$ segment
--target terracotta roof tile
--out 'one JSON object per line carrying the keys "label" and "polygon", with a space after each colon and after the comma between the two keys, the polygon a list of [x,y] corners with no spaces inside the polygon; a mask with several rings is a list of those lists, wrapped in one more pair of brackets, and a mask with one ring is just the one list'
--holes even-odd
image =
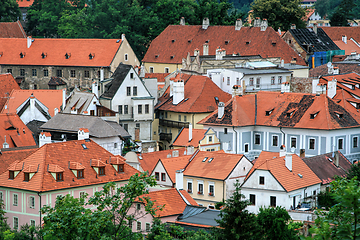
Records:
{"label": "terracotta roof tile", "polygon": [[[156,212],[156,216],[160,217],[164,217],[169,216],[178,215],[182,214],[187,205],[179,193],[177,189],[173,188],[170,189],[157,191],[153,191],[146,195],[144,196],[148,196],[153,201],[155,201],[155,205],[158,206],[164,205],[164,207],[162,211],[158,211]],[[187,198],[191,198],[190,194]],[[194,202],[193,198],[190,202]]]}
{"label": "terracotta roof tile", "polygon": [[22,172],[27,173],[34,173],[38,172],[39,166],[40,165],[28,165],[30,164],[26,165],[22,171]]}
{"label": "terracotta roof tile", "polygon": [[223,91],[209,78],[205,76],[195,75],[178,74],[175,79],[175,81],[181,79],[184,81],[184,100],[176,105],[172,104],[172,97],[170,97],[170,86],[159,99],[159,103],[154,107],[160,110],[177,112],[196,113],[204,113],[211,112],[218,108],[215,99],[217,96],[220,102],[224,102],[228,101],[231,97],[231,95]]}
{"label": "terracotta roof tile", "polygon": [[5,141],[5,136],[6,138],[6,142],[9,144],[9,148],[29,146],[35,146],[36,144],[31,131],[29,129],[22,121],[17,114],[13,113],[6,114],[2,113],[0,113],[0,145],[2,148],[2,145]]}
{"label": "terracotta roof tile", "polygon": [[[0,158],[0,174],[7,170],[7,168],[13,166],[10,164],[15,164],[20,162],[22,160],[27,157],[31,154],[37,149],[34,148],[32,149],[24,149],[20,150],[10,149],[4,149],[1,151]],[[22,165],[21,163],[21,167],[22,169]]]}
{"label": "terracotta roof tile", "polygon": [[360,47],[353,42],[354,41],[348,40],[346,45],[342,40],[338,40],[340,41],[334,41],[334,42],[341,50],[345,50],[345,55],[350,55],[355,52],[356,53],[360,53]]}
{"label": "terracotta roof tile", "polygon": [[102,161],[98,159],[91,159],[90,164],[91,167],[104,167],[106,166],[105,162]]}
{"label": "terracotta roof tile", "polygon": [[181,147],[191,146],[198,147],[199,143],[205,136],[204,134],[206,133],[207,129],[192,129],[192,138],[190,142],[189,141],[189,128],[183,128],[177,137],[172,144],[174,146],[183,146]]}
{"label": "terracotta roof tile", "polygon": [[19,85],[18,85],[13,77],[10,73],[6,73],[8,74],[0,74],[0,87],[1,85],[0,92],[0,110],[2,109],[5,104],[7,100],[7,96],[8,98],[12,91],[12,90],[16,89],[20,89]]}
{"label": "terracotta roof tile", "polygon": [[157,78],[157,82],[165,82],[165,77],[166,77],[171,73],[145,73],[145,78]]}
{"label": "terracotta roof tile", "polygon": [[18,4],[20,8],[26,8],[31,6],[34,2],[34,0],[16,0],[16,1]]}
{"label": "terracotta roof tile", "polygon": [[[300,157],[295,154],[292,154],[292,172],[285,166],[285,162],[284,157],[279,157],[279,153],[275,152],[270,152],[262,151],[247,176],[244,183],[251,175],[254,171],[258,169],[265,170],[269,171],[287,192],[290,192],[298,189],[317,184],[321,183],[321,181],[316,175],[305,163]],[[299,173],[302,177],[298,176]]]}
{"label": "terracotta roof tile", "polygon": [[48,108],[48,112],[52,118],[55,114],[55,107],[60,111],[63,101],[63,90],[13,90],[10,95],[10,97],[5,104],[7,108],[3,107],[1,113],[6,113],[8,112],[13,113],[17,113],[17,108],[23,104],[27,99],[33,96]]}
{"label": "terracotta roof tile", "polygon": [[[0,38],[0,52],[3,52],[3,55],[0,59],[0,65],[27,65],[50,66],[72,66],[101,67],[110,66],[116,53],[120,47],[121,43],[121,40],[113,39],[67,39],[45,38],[38,38],[34,39],[30,47],[27,47],[27,39],[23,38]],[[26,54],[23,58],[20,58],[20,53]],[[70,56],[67,60],[65,56],[67,52]],[[45,58],[41,57],[43,52],[46,56]],[[89,53],[94,57],[90,60]]]}
{"label": "terracotta roof tile", "polygon": [[[353,72],[360,73],[360,66],[359,62],[334,62],[333,65],[334,67],[338,67],[339,69],[339,73],[341,74],[345,73],[349,73]],[[328,73],[328,68],[326,64],[317,67],[309,70],[309,77],[314,77],[316,78],[323,75],[327,75]]]}
{"label": "terracotta roof tile", "polygon": [[[224,116],[218,120],[217,110],[199,122],[199,124],[210,125],[241,126],[255,126],[253,125],[299,128],[306,129],[318,129],[329,130],[356,127],[360,127],[360,120],[359,115],[345,109],[323,94],[316,96],[315,94],[293,93],[265,92],[259,92],[252,95],[236,96],[226,103]],[[311,120],[310,115],[315,112],[319,112],[315,118]],[[265,115],[269,109],[273,109],[269,116]],[[340,112],[344,115],[341,117],[337,116],[336,112]],[[294,110],[293,114],[289,115],[290,110]],[[257,107],[255,112],[255,104]]]}
{"label": "terracotta roof tile", "polygon": [[23,163],[18,162],[20,161],[16,161],[14,162],[9,166],[8,170],[13,171],[19,171],[23,170]]}
{"label": "terracotta roof tile", "polygon": [[192,198],[186,190],[179,190],[180,192],[186,199],[190,204],[191,205],[195,206],[199,206],[197,202]]}
{"label": "terracotta roof tile", "polygon": [[206,178],[212,179],[225,180],[229,175],[244,155],[238,154],[232,154],[217,152],[205,152],[199,151],[186,168],[184,172],[184,176],[190,176]]}
{"label": "terracotta roof tile", "polygon": [[86,168],[80,163],[78,162],[69,162],[69,169],[74,170],[82,170]]}
{"label": "terracotta roof tile", "polygon": [[170,158],[167,158],[159,160],[160,161],[161,161],[165,168],[170,178],[173,183],[176,183],[176,171],[182,169],[184,169],[189,162],[190,157],[191,158],[191,154],[186,156]]}
{"label": "terracotta roof tile", "polygon": [[[0,174],[0,185],[4,187],[22,189],[30,191],[41,192],[84,186],[106,183],[110,181],[126,181],[133,175],[140,172],[127,164],[124,164],[124,173],[117,173],[114,167],[108,163],[109,157],[116,157],[94,142],[93,141],[77,140],[64,142],[46,144],[20,162],[20,164],[24,164],[24,169],[31,168],[31,171],[37,170],[32,178],[27,182],[24,181],[24,171],[22,171],[12,180],[8,180],[9,174],[7,171]],[[102,159],[105,163],[105,176],[98,176],[96,172],[90,165],[90,159]],[[49,164],[53,164],[64,169],[63,176],[63,181],[56,181],[47,169]],[[84,166],[84,178],[78,179],[69,168],[69,160],[76,162]],[[86,145],[86,149],[83,148],[82,144]]]}
{"label": "terracotta roof tile", "polygon": [[65,171],[64,168],[60,167],[60,166],[53,164],[48,164],[48,172],[57,173],[63,172]]}
{"label": "terracotta roof tile", "polygon": [[342,36],[346,35],[349,42],[350,38],[352,38],[359,43],[360,43],[360,26],[356,26],[352,27],[326,27],[322,28],[330,38],[334,41],[338,41],[342,40]]}
{"label": "terracotta roof tile", "polygon": [[25,38],[27,37],[25,32],[19,20],[16,22],[0,22],[0,38]]}
{"label": "terracotta roof tile", "polygon": [[152,172],[157,163],[159,159],[163,159],[175,157],[182,156],[186,155],[186,151],[185,147],[180,149],[173,150],[175,149],[173,149],[158,151],[147,153],[138,154],[139,162],[141,166],[142,169],[149,172],[149,174]]}
{"label": "terracotta roof tile", "polygon": [[153,40],[146,54],[142,61],[146,62],[178,64],[182,64],[182,58],[186,57],[188,52],[193,53],[196,48],[200,49],[200,55],[203,55],[203,45],[208,41],[209,51],[209,55],[214,55],[217,47],[224,48],[229,53],[237,53],[241,55],[260,55],[264,58],[273,57],[281,57],[285,63],[289,63],[294,58],[298,59],[297,64],[306,65],[304,61],[282,40],[276,31],[269,27],[264,31],[260,31],[260,27],[242,27],[240,31],[235,31],[235,26],[209,26],[205,31],[201,26],[197,25],[193,26],[189,25],[169,25],[158,37]]}

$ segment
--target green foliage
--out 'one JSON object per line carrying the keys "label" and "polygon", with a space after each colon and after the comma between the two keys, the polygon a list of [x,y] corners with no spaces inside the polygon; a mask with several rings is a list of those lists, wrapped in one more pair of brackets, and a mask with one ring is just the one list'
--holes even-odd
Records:
{"label": "green foliage", "polygon": [[358,164],[352,164],[352,165],[350,169],[347,173],[347,176],[345,176],[349,179],[351,179],[355,177],[358,179],[360,179],[360,165]]}
{"label": "green foliage", "polygon": [[323,208],[328,209],[338,203],[334,198],[332,193],[328,191],[322,191],[324,192],[320,192],[317,196],[318,201],[317,204],[319,208]]}
{"label": "green foliage", "polygon": [[273,27],[276,31],[279,27],[282,30],[288,30],[291,26],[291,24],[295,24],[297,28],[305,28],[305,22],[301,19],[306,15],[305,9],[300,6],[300,0],[255,0],[251,5],[253,12],[254,18],[258,17],[261,19],[267,19],[269,26]]}
{"label": "green foliage", "polygon": [[216,220],[219,224],[220,228],[215,229],[215,234],[218,239],[260,239],[260,229],[258,224],[256,220],[256,216],[252,213],[245,209],[251,203],[247,200],[243,200],[244,196],[240,192],[240,184],[238,181],[234,184],[235,188],[233,195],[225,202],[223,210],[220,213],[220,219]]}
{"label": "green foliage", "polygon": [[17,21],[21,14],[19,6],[16,1],[17,0],[1,0],[0,5],[0,22],[12,22]]}
{"label": "green foliage", "polygon": [[263,208],[261,207],[257,216],[257,221],[261,228],[262,235],[264,238],[269,240],[274,239],[274,240],[281,239],[286,239],[288,240],[293,239],[297,239],[296,235],[296,231],[288,227],[288,222],[292,219],[288,213],[284,208],[278,206],[275,208],[272,207],[268,208]]}
{"label": "green foliage", "polygon": [[348,20],[353,18],[352,9],[355,7],[354,0],[342,0],[340,5],[336,8],[334,13],[333,14],[330,18],[330,25],[333,26],[349,26]]}

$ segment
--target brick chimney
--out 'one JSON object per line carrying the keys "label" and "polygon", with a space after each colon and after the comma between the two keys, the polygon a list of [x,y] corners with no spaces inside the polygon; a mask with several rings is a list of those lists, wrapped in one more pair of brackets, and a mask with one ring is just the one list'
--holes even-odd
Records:
{"label": "brick chimney", "polygon": [[316,95],[318,95],[326,93],[326,85],[319,83],[318,83],[316,87]]}
{"label": "brick chimney", "polygon": [[296,25],[295,24],[291,24],[291,28],[290,26],[291,29],[296,29]]}
{"label": "brick chimney", "polygon": [[89,130],[86,128],[80,128],[78,131],[78,140],[80,140],[89,139]]}
{"label": "brick chimney", "polygon": [[237,31],[241,30],[242,26],[242,20],[241,19],[237,19],[235,25],[235,31]]}
{"label": "brick chimney", "polygon": [[198,56],[200,53],[200,51],[197,47],[194,51],[194,56]]}
{"label": "brick chimney", "polygon": [[92,86],[92,92],[97,98],[98,96],[98,85],[96,81],[93,81]]}
{"label": "brick chimney", "polygon": [[27,40],[27,48],[31,48],[30,47],[32,44],[33,40],[30,35],[29,37],[28,35]]}
{"label": "brick chimney", "polygon": [[206,30],[209,26],[209,17],[208,19],[207,17],[203,19],[202,28],[202,29]]}

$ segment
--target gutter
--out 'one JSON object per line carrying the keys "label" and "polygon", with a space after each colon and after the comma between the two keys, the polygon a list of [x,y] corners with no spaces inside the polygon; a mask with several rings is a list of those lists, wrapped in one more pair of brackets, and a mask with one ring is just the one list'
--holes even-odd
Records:
{"label": "gutter", "polygon": [[258,124],[257,123],[257,94],[255,94],[255,124],[254,125]]}

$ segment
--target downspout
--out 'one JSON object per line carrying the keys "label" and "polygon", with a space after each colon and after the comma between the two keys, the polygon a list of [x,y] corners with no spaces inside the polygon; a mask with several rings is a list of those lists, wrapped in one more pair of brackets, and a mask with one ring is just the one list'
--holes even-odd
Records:
{"label": "downspout", "polygon": [[236,134],[235,135],[235,154],[237,154],[238,153],[237,148],[238,148],[237,145],[237,139],[238,135],[237,137],[238,131],[237,133],[235,129],[233,125],[233,130]]}
{"label": "downspout", "polygon": [[285,134],[282,129],[282,127],[280,127],[280,130],[283,134],[283,145],[285,145]]}
{"label": "downspout", "polygon": [[258,124],[257,123],[257,94],[255,94],[255,124],[254,125]]}
{"label": "downspout", "polygon": [[41,206],[41,197],[40,192],[38,192],[39,200],[39,206],[40,220],[40,224],[39,222],[40,228],[42,228],[42,221],[41,208],[42,204]]}
{"label": "downspout", "polygon": [[194,119],[194,114],[192,114],[192,122],[193,128],[195,128]]}
{"label": "downspout", "polygon": [[224,202],[225,196],[225,179],[223,182],[223,197],[222,202]]}

